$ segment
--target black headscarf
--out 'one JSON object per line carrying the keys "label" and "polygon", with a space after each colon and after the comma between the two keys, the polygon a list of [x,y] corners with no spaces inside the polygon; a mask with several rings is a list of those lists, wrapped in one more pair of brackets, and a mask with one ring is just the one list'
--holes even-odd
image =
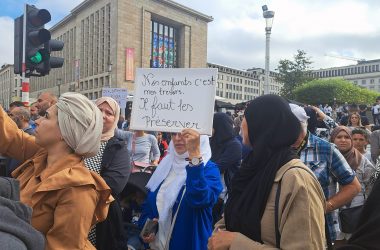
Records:
{"label": "black headscarf", "polygon": [[306,107],[304,108],[307,115],[308,117],[309,115],[308,124],[308,132],[309,130],[312,134],[316,134],[316,130],[318,126],[318,120],[316,111],[310,107]]}
{"label": "black headscarf", "polygon": [[234,138],[233,121],[231,117],[224,113],[216,113],[214,114],[213,125],[214,133],[211,139],[210,140],[210,144],[212,152],[212,156],[211,160],[216,163],[219,158],[220,158],[222,154],[225,149],[224,144],[230,140]]}
{"label": "black headscarf", "polygon": [[245,116],[248,126],[249,139],[253,150],[243,162],[242,166],[236,174],[232,181],[232,191],[227,202],[225,212],[225,218],[226,226],[228,231],[239,232],[257,242],[262,242],[261,235],[261,220],[264,213],[267,201],[273,185],[276,173],[281,167],[291,160],[298,158],[295,151],[290,146],[296,141],[301,131],[300,123],[296,117],[292,113],[288,103],[281,97],[274,95],[266,95],[258,98],[251,102],[245,112]]}

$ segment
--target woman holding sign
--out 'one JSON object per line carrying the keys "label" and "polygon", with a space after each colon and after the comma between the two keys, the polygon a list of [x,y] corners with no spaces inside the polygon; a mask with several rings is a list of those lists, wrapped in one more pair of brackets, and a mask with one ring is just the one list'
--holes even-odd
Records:
{"label": "woman holding sign", "polygon": [[207,241],[212,232],[212,209],[215,204],[222,189],[219,170],[217,165],[210,161],[211,153],[208,136],[201,136],[195,130],[185,129],[182,133],[172,134],[172,141],[169,146],[168,155],[164,158],[151,178],[147,185],[149,192],[147,199],[143,207],[143,212],[139,222],[141,228],[152,221],[157,221],[158,225],[158,231],[153,230],[149,231],[143,230],[141,234],[144,242],[150,244],[151,248],[156,250],[171,249],[192,250],[194,249],[207,250]]}

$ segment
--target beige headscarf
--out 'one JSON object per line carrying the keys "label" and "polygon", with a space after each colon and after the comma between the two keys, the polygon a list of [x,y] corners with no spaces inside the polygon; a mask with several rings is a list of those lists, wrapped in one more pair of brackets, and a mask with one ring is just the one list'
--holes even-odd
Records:
{"label": "beige headscarf", "polygon": [[74,151],[77,154],[84,157],[91,157],[96,155],[99,149],[103,125],[102,118],[102,114],[92,101],[83,95],[78,93],[69,92],[62,94],[56,105],[58,109],[58,120],[59,126],[62,136],[65,141]]}
{"label": "beige headscarf", "polygon": [[110,106],[113,112],[115,119],[113,126],[110,130],[103,133],[101,137],[101,141],[107,141],[114,136],[116,130],[120,115],[120,107],[119,105],[113,98],[109,97],[102,97],[98,99],[95,102],[98,107],[105,102]]}

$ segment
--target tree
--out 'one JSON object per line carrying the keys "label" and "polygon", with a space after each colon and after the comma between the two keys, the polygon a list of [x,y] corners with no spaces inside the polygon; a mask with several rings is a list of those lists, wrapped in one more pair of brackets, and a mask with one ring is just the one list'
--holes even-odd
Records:
{"label": "tree", "polygon": [[337,104],[342,104],[346,102],[350,103],[363,104],[371,104],[376,101],[376,97],[379,96],[379,92],[372,91],[355,85],[348,81],[341,79],[316,79],[299,86],[294,91],[295,100],[307,104],[311,104],[315,105],[322,104],[330,104],[334,103],[334,97]]}
{"label": "tree", "polygon": [[276,77],[276,81],[284,83],[284,85],[281,91],[281,95],[289,99],[293,99],[294,97],[293,93],[294,89],[306,82],[307,82],[313,79],[311,72],[311,64],[313,63],[309,57],[307,57],[306,52],[302,50],[297,50],[297,54],[294,55],[294,61],[289,60],[285,59],[280,60],[277,70],[279,71],[279,75]]}

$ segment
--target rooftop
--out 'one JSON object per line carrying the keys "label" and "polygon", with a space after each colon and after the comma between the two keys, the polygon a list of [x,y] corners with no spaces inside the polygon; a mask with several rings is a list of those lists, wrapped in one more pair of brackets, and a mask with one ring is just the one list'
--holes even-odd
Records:
{"label": "rooftop", "polygon": [[[192,15],[203,20],[207,22],[209,22],[213,21],[213,17],[202,13],[171,0],[150,0],[153,1],[158,2],[160,3],[184,12],[188,14]],[[50,28],[50,32],[55,30],[69,21],[85,8],[97,0],[85,0],[73,9],[70,14],[69,14],[60,21]]]}

